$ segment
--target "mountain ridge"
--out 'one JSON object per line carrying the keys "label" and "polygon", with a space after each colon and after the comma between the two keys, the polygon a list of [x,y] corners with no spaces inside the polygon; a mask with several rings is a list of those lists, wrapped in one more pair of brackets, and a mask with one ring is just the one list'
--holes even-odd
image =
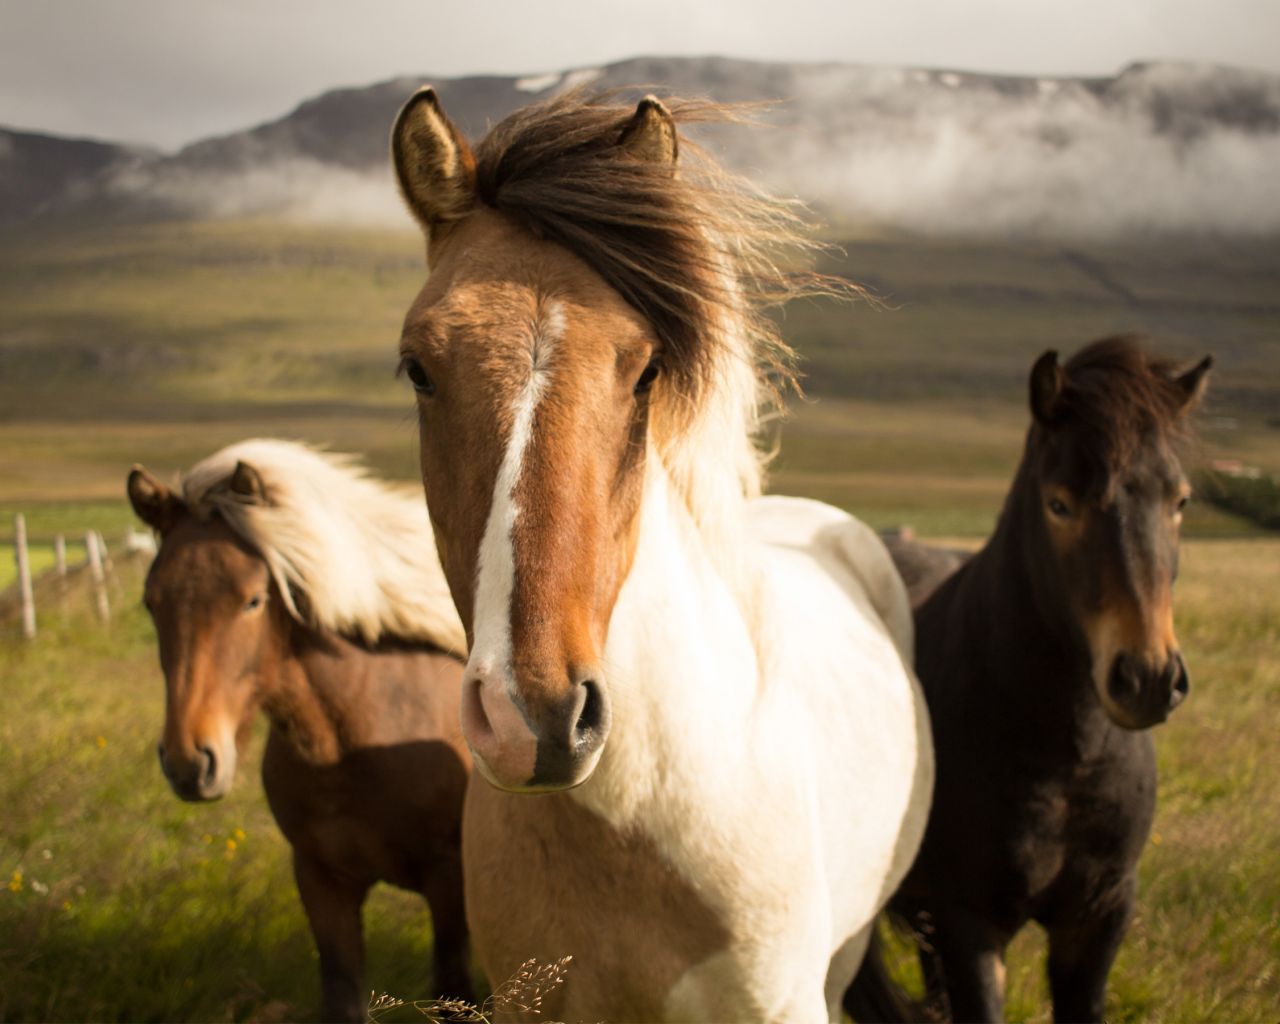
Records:
{"label": "mountain ridge", "polygon": [[[1280,229],[1280,75],[1229,67],[1161,62],[1134,63],[1111,78],[1020,77],[948,70],[755,62],[719,57],[640,57],[606,66],[529,76],[402,77],[368,86],[331,90],[300,104],[284,117],[240,132],[198,141],[171,155],[131,152],[80,175],[68,173],[61,191],[29,205],[29,214],[98,206],[133,215],[213,218],[255,215],[409,225],[389,177],[387,138],[396,110],[420,85],[433,83],[449,116],[473,139],[514,109],[585,81],[598,88],[708,97],[721,102],[769,104],[759,120],[781,132],[722,125],[700,127],[693,135],[730,167],[775,190],[805,199],[838,225],[877,224],[918,232],[1074,236],[1170,231],[1258,234]],[[8,197],[5,158],[0,150],[0,223],[20,204]]]}

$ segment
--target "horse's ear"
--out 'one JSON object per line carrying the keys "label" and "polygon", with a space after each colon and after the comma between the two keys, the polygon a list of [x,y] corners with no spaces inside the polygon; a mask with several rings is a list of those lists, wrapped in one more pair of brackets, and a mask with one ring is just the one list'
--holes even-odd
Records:
{"label": "horse's ear", "polygon": [[1065,374],[1058,362],[1058,352],[1051,350],[1044,353],[1035,363],[1030,374],[1030,405],[1033,415],[1038,422],[1046,426],[1052,423],[1060,411],[1062,394],[1066,383]]}
{"label": "horse's ear", "polygon": [[678,160],[679,143],[675,120],[663,103],[650,94],[640,101],[633,117],[622,130],[618,144],[629,156],[646,163],[674,166]]}
{"label": "horse's ear", "polygon": [[127,483],[127,492],[134,511],[142,521],[163,535],[170,529],[180,516],[186,512],[186,503],[182,498],[174,494],[141,466],[136,464],[130,472]]}
{"label": "horse's ear", "polygon": [[456,127],[444,113],[435,90],[425,86],[410,98],[398,114],[392,134],[392,158],[400,188],[415,217],[427,228],[464,217],[475,201],[476,191],[475,157]]}
{"label": "horse's ear", "polygon": [[228,482],[228,487],[231,492],[239,497],[244,504],[264,505],[268,504],[265,485],[258,471],[252,466],[242,461],[238,461],[235,469]]}
{"label": "horse's ear", "polygon": [[1208,381],[1208,376],[1213,364],[1213,355],[1207,355],[1202,360],[1189,370],[1174,379],[1174,383],[1183,394],[1182,409],[1186,410],[1194,406],[1202,397],[1207,387]]}

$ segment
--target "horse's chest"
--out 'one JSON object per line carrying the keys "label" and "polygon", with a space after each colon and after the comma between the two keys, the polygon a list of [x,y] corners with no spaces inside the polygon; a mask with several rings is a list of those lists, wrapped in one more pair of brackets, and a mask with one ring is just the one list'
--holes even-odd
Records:
{"label": "horse's chest", "polygon": [[547,1019],[663,1019],[666,997],[688,970],[729,946],[729,931],[696,891],[666,863],[650,839],[639,834],[618,831],[564,793],[535,797],[506,794],[478,781],[468,793],[463,845],[468,913],[476,949],[490,978],[498,985],[532,956],[545,963],[573,956],[553,1004],[544,1006]]}
{"label": "horse's chest", "polygon": [[1094,765],[1069,765],[1024,793],[1007,836],[1007,849],[1015,874],[1022,879],[1024,897],[1032,914],[1064,902],[1078,904],[1092,900],[1119,884],[1132,868],[1148,830],[1154,798],[1154,771],[1146,772],[1141,766],[1107,761]]}
{"label": "horse's chest", "polygon": [[345,755],[337,765],[318,766],[306,763],[281,742],[269,743],[263,766],[263,780],[271,808],[283,833],[294,847],[339,874],[363,882],[383,880],[408,889],[420,890],[426,868],[452,848],[454,858],[460,838],[462,805],[467,779],[467,768],[451,745],[439,740],[418,740],[390,746],[359,749]]}

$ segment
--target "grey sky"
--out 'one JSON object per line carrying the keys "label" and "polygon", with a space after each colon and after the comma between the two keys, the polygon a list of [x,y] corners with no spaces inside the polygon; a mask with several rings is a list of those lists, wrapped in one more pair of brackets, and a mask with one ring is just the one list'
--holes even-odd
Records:
{"label": "grey sky", "polygon": [[525,74],[606,63],[638,55],[720,55],[764,60],[831,61],[1045,75],[1107,75],[1134,60],[1171,59],[1233,64],[1280,71],[1280,2],[1269,0],[651,0],[629,3],[598,0],[215,0],[0,0],[0,126],[173,147],[210,135],[237,130],[284,115],[300,101],[332,87],[368,84],[403,74]]}

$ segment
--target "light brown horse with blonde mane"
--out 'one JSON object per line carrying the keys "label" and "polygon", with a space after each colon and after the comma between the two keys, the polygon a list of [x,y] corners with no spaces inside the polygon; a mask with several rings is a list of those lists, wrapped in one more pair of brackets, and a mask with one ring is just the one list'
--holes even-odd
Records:
{"label": "light brown horse with blonde mane", "polygon": [[787,354],[762,306],[822,282],[791,278],[774,268],[801,226],[789,208],[691,155],[678,124],[733,116],[725,107],[645,99],[633,108],[576,92],[511,115],[472,151],[426,88],[405,105],[393,133],[393,160],[404,195],[427,234],[429,279],[405,319],[401,365],[417,391],[424,485],[442,565],[471,645],[462,696],[462,728],[482,778],[470,787],[463,827],[468,907],[475,947],[491,979],[507,978],[529,957],[547,963],[572,955],[565,979],[542,1004],[548,1020],[839,1020],[841,995],[861,960],[875,915],[910,865],[924,826],[932,783],[932,750],[924,698],[910,671],[911,620],[905,591],[879,538],[847,514],[812,501],[760,497],[761,459],[753,442],[767,372],[786,369]]}
{"label": "light brown horse with blonde mane", "polygon": [[282,441],[258,440],[228,447],[193,467],[179,495],[136,466],[127,483],[133,508],[160,536],[160,548],[146,580],[145,602],[155,622],[167,691],[166,719],[159,750],[161,768],[177,796],[189,801],[213,800],[227,793],[258,707],[272,723],[261,772],[274,818],[291,844],[297,885],[319,948],[323,1020],[357,1021],[366,1019],[361,908],[368,889],[380,879],[426,896],[434,925],[433,987],[438,995],[470,999],[472,990],[461,869],[461,817],[470,759],[457,723],[465,639],[443,582],[421,500],[395,493],[340,459]]}

